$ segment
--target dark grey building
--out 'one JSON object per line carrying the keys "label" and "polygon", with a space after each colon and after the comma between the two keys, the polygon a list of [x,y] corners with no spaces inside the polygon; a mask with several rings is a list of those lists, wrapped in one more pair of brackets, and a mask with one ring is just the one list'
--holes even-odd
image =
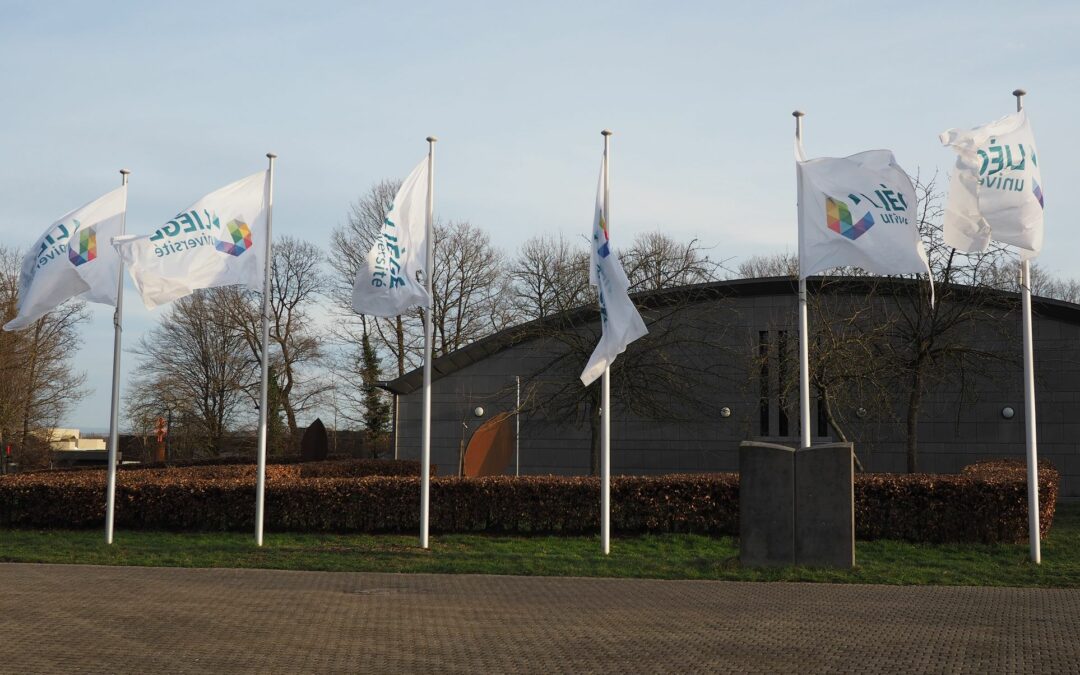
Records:
{"label": "dark grey building", "polygon": [[[635,411],[618,399],[620,387],[613,388],[612,465],[613,474],[736,471],[739,441],[751,439],[798,444],[798,395],[791,385],[798,373],[795,281],[788,278],[727,281],[635,295],[652,333],[665,334],[665,355],[693,375],[680,384],[677,376],[657,379],[657,396],[676,398],[692,389],[699,403],[672,414],[658,412],[655,406]],[[596,310],[585,307],[562,316],[505,330],[433,361],[432,461],[442,476],[456,474],[460,449],[480,423],[497,412],[515,410],[516,379],[520,378],[526,400],[521,412],[520,465],[522,474],[589,474],[592,411],[585,402],[575,409],[544,404],[545,392],[559,387],[572,394],[585,358],[567,352],[567,343],[553,337],[555,330],[598,330]],[[992,458],[1024,458],[1025,437],[1019,303],[1016,294],[997,292],[981,303],[977,323],[958,326],[961,341],[992,357],[957,368],[927,391],[918,420],[919,471],[951,473],[972,462]],[[1038,298],[1033,301],[1039,458],[1053,463],[1062,474],[1061,498],[1080,498],[1080,305]],[[849,393],[837,401],[848,434],[866,471],[897,472],[906,471],[906,392],[896,383],[890,411],[866,409]],[[397,441],[401,458],[419,458],[422,372],[419,368],[389,383],[386,388],[399,397]],[[869,282],[881,307],[897,305],[899,295],[921,292],[917,284],[900,280],[822,282],[811,279],[811,292],[856,306],[867,302]],[[834,440],[814,391],[811,437],[821,442]],[[648,363],[649,353],[634,356],[633,347],[621,359],[624,365]],[[811,325],[820,320],[811,309]],[[561,358],[562,369],[551,368]]]}

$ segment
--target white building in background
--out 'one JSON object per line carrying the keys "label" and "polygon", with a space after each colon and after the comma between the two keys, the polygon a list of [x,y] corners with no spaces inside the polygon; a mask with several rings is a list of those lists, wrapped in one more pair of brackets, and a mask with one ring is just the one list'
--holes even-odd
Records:
{"label": "white building in background", "polygon": [[53,467],[67,466],[106,465],[108,460],[106,440],[102,438],[83,438],[79,429],[63,428],[47,428],[42,430],[37,434],[50,444]]}
{"label": "white building in background", "polygon": [[79,429],[61,428],[50,428],[42,430],[41,434],[49,443],[53,450],[76,451],[106,451],[106,441],[102,438],[82,438]]}

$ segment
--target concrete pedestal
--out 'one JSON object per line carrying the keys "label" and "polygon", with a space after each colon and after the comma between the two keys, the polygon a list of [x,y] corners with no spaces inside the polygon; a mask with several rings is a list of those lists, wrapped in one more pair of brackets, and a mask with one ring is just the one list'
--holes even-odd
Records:
{"label": "concrete pedestal", "polygon": [[795,475],[794,448],[782,445],[754,442],[743,442],[740,446],[739,466],[740,470],[739,506],[740,510],[740,561],[746,566],[790,566],[795,564]]}
{"label": "concrete pedestal", "polygon": [[800,449],[795,455],[795,559],[800,566],[850,568],[854,565],[853,451],[852,443],[833,443]]}
{"label": "concrete pedestal", "polygon": [[740,561],[747,566],[803,566],[851,568],[854,564],[853,448],[851,443],[826,444],[798,450],[787,446],[756,442],[743,442],[740,446]]}

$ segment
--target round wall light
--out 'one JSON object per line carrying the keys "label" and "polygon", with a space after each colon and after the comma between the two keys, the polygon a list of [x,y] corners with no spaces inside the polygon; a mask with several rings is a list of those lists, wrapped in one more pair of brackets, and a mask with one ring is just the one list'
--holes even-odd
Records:
{"label": "round wall light", "polygon": [[478,406],[474,408],[473,412],[474,416],[478,418],[483,416],[484,415],[484,411],[483,407],[479,406]]}
{"label": "round wall light", "polygon": [[732,412],[730,408],[726,406],[720,408],[719,413],[722,418],[727,418],[731,416]]}
{"label": "round wall light", "polygon": [[863,407],[859,407],[856,411],[856,416],[861,419],[865,418],[868,413],[867,409]]}
{"label": "round wall light", "polygon": [[1015,416],[1015,411],[1013,407],[1009,406],[1004,406],[1001,410],[1001,416],[1005,419],[1013,419]]}

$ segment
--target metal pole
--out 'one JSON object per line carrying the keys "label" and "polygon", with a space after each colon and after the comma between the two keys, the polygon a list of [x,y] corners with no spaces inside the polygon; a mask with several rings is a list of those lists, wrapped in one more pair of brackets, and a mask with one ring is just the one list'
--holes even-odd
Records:
{"label": "metal pole", "polygon": [[515,419],[515,476],[520,476],[520,408],[521,404],[520,397],[521,390],[520,383],[520,376],[516,376],[516,396]]}
{"label": "metal pole", "polygon": [[263,545],[265,486],[268,410],[269,327],[272,256],[272,221],[274,161],[278,155],[272,153],[266,153],[269,161],[267,196],[267,223],[264,248],[264,275],[261,332],[261,374],[258,439],[256,501],[256,542],[259,547]]}
{"label": "metal pole", "polygon": [[[124,264],[121,258],[118,272],[116,306],[114,312],[114,340],[109,439],[108,448],[107,498],[106,515],[106,543],[111,545],[113,541],[114,529],[116,476],[119,451],[118,446],[118,423],[122,326],[123,280]],[[127,194],[125,189],[125,201],[121,224],[121,235],[126,233]],[[121,168],[122,186],[126,188],[131,171]]]}
{"label": "metal pole", "polygon": [[[810,417],[808,327],[807,284],[800,268],[798,291],[798,309],[800,360],[800,447],[810,447],[811,443]],[[796,140],[802,141],[802,119],[804,112],[796,110],[791,114],[795,117],[796,125],[795,130]],[[801,261],[802,231],[799,234],[800,256]],[[801,183],[799,197],[801,202]]]}
{"label": "metal pole", "polygon": [[433,341],[433,314],[435,303],[433,292],[434,249],[433,214],[434,151],[434,145],[438,139],[432,135],[426,139],[429,144],[426,232],[427,245],[425,271],[425,280],[430,303],[424,317],[425,345],[423,380],[422,442],[421,467],[421,511],[420,546],[424,549],[429,549],[430,466],[431,436],[431,392]]}
{"label": "metal pole", "polygon": [[[607,366],[602,376],[601,429],[601,528],[602,550],[605,555],[610,554],[610,366]],[[601,132],[604,139],[603,174],[603,219],[610,240],[611,225],[610,218],[610,201],[609,180],[610,158],[610,138],[613,132],[605,129]]]}
{"label": "metal pole", "polygon": [[[1021,262],[1021,283],[1024,375],[1025,385],[1026,458],[1027,464],[1030,557],[1032,562],[1041,564],[1041,544],[1040,539],[1036,415],[1031,299],[1031,276],[1030,261],[1022,257]],[[1023,110],[1022,98],[1027,92],[1017,88],[1013,93],[1016,98],[1017,113]]]}

